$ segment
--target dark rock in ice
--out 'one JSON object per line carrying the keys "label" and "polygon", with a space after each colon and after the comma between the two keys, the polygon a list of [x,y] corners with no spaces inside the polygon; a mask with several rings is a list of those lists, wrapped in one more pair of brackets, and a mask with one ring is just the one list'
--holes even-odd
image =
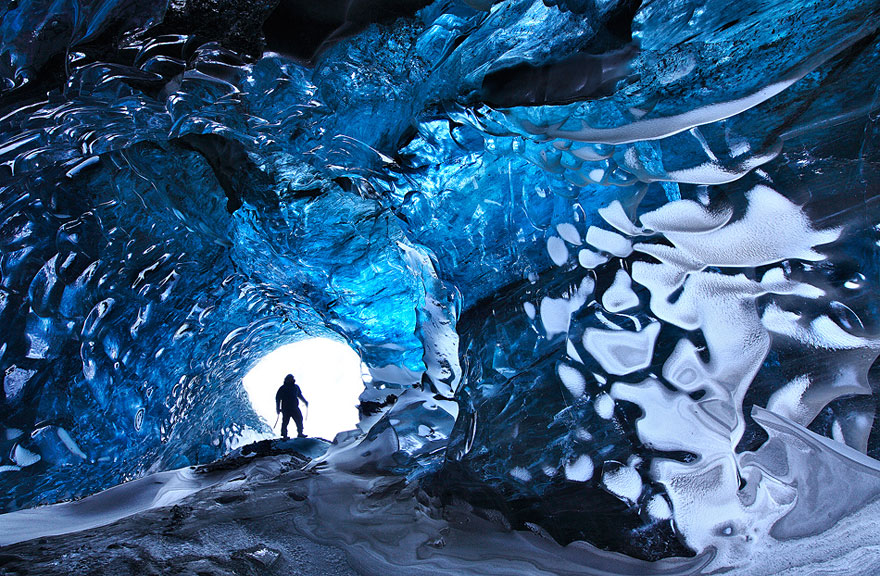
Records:
{"label": "dark rock in ice", "polygon": [[176,0],[168,3],[163,20],[152,30],[153,34],[184,34],[193,36],[201,42],[216,42],[228,49],[250,57],[258,57],[265,47],[262,31],[263,22],[268,18],[277,4],[279,0],[259,0],[242,3],[231,0]]}
{"label": "dark rock in ice", "polygon": [[412,17],[420,9],[430,4],[430,0],[328,0],[321,2],[311,2],[307,0],[279,0],[263,26],[267,49],[301,61],[310,61],[319,53],[337,42],[360,32],[372,24],[387,24],[404,17]]}
{"label": "dark rock in ice", "polygon": [[483,80],[481,97],[490,105],[506,107],[513,106],[564,104],[608,95],[612,93],[617,82],[626,77],[628,70],[628,63],[633,54],[632,50],[602,55],[578,54],[560,62],[541,66],[522,64],[490,73]]}

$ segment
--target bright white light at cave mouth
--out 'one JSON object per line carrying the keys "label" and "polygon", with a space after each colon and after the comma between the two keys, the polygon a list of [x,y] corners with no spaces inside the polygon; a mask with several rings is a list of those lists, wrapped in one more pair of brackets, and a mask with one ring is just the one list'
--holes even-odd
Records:
{"label": "bright white light at cave mouth", "polygon": [[[275,395],[287,374],[293,374],[305,398],[309,403],[308,408],[300,401],[300,408],[304,416],[304,433],[310,437],[320,437],[331,441],[339,431],[354,430],[358,421],[358,397],[364,388],[361,372],[361,361],[358,355],[345,343],[325,338],[313,338],[280,347],[264,357],[249,371],[242,381],[255,412],[271,426],[276,420]],[[288,436],[296,437],[296,424],[291,420],[288,425]],[[274,430],[276,436],[280,436],[281,423],[280,418]]]}

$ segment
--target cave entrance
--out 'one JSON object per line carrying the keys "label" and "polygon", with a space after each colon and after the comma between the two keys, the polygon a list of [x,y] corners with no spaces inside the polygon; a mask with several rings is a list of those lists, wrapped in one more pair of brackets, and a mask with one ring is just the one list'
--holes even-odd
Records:
{"label": "cave entrance", "polygon": [[[355,429],[359,419],[357,407],[359,395],[364,391],[361,359],[353,349],[343,342],[327,338],[311,338],[282,346],[263,357],[247,374],[242,381],[255,412],[271,427],[276,420],[275,394],[287,374],[293,374],[305,397],[309,402],[309,407],[301,406],[304,416],[304,433],[311,437],[320,437],[332,441],[338,432]],[[287,431],[293,438],[296,434],[296,425],[291,420]],[[280,421],[273,431],[280,436]]]}

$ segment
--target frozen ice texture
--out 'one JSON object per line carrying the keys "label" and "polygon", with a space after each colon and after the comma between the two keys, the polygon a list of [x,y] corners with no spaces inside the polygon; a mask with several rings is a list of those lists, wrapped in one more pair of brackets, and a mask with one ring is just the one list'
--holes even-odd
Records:
{"label": "frozen ice texture", "polygon": [[233,446],[243,430],[261,430],[239,381],[260,356],[285,343],[321,334],[346,341],[360,354],[371,376],[361,397],[362,422],[323,458],[339,470],[381,470],[505,513],[513,527],[536,529],[564,543],[579,540],[642,559],[711,553],[714,570],[748,570],[749,555],[793,554],[798,540],[858,519],[880,492],[875,363],[880,350],[878,248],[880,7],[870,0],[793,3],[570,1],[404,3],[378,17],[359,15],[311,39],[281,41],[263,24],[281,17],[269,3],[215,2],[205,14],[198,2],[18,2],[0,9],[0,375],[0,509],[7,511],[75,498],[153,472],[212,460]]}

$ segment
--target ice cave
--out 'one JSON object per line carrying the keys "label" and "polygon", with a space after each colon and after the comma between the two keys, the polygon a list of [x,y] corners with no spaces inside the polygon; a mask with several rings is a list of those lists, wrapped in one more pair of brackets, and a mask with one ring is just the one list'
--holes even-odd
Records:
{"label": "ice cave", "polygon": [[[872,575],[880,573],[880,158],[880,4],[875,0],[7,0],[0,5],[0,548],[0,575],[51,574],[324,575]],[[311,403],[304,438],[279,439],[272,422],[275,388],[290,371]],[[324,357],[308,343],[324,340],[340,352]],[[281,358],[277,373],[260,368],[268,357]]]}

